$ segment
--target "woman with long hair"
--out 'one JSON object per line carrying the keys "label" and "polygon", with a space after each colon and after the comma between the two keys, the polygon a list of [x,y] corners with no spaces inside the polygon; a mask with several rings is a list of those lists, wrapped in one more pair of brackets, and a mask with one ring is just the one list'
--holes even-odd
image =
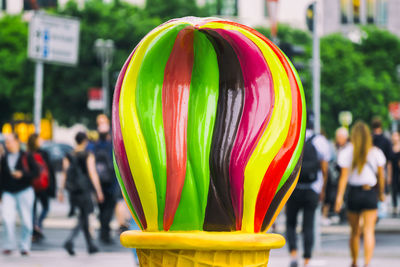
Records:
{"label": "woman with long hair", "polygon": [[[65,242],[64,247],[70,256],[75,255],[74,246],[74,240],[81,229],[83,231],[87,246],[88,253],[91,254],[98,252],[98,248],[94,245],[92,237],[89,230],[89,215],[93,212],[94,208],[92,197],[93,188],[99,203],[103,202],[104,198],[95,165],[95,158],[93,154],[85,150],[88,144],[88,138],[85,132],[80,132],[75,136],[76,146],[72,154],[68,155],[63,161],[63,176],[58,197],[61,202],[64,198],[63,192],[65,187],[68,190],[70,203],[72,207],[79,210],[79,217],[78,222]],[[75,187],[73,191],[71,186]]]}
{"label": "woman with long hair", "polygon": [[[47,216],[49,209],[49,197],[55,197],[55,189],[56,187],[55,182],[56,182],[54,170],[51,164],[48,154],[44,150],[40,149],[41,144],[41,140],[38,134],[35,133],[29,136],[27,144],[27,151],[33,154],[38,153],[43,160],[48,172],[48,187],[42,190],[35,189],[35,199],[33,213],[33,227],[32,241],[35,242],[41,241],[44,237],[42,230],[44,220]],[[38,218],[37,213],[37,203],[40,202],[41,206],[41,212]]]}
{"label": "woman with long hair", "polygon": [[[361,233],[362,230],[364,241],[364,266],[369,266],[372,257],[375,244],[375,226],[377,218],[377,207],[378,199],[383,202],[384,198],[384,167],[386,160],[382,151],[372,145],[372,138],[369,127],[363,121],[357,121],[353,127],[351,133],[351,145],[340,154],[338,160],[338,164],[341,168],[341,172],[335,206],[335,211],[339,212],[343,204],[343,197],[348,183],[349,185],[349,191],[347,205],[348,215],[348,219],[351,229],[350,241],[349,242],[352,260],[352,267],[356,267],[357,263]],[[378,193],[375,185],[378,185]]]}

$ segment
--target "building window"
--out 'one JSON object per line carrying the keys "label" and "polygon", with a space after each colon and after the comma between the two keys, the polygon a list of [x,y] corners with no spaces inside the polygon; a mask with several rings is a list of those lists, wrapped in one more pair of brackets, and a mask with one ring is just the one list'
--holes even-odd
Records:
{"label": "building window", "polygon": [[356,24],[360,23],[360,0],[353,0],[352,6],[353,16],[353,22]]}
{"label": "building window", "polygon": [[388,17],[388,5],[387,0],[377,0],[376,9],[376,24],[379,26],[385,26],[387,25]]}
{"label": "building window", "polygon": [[376,5],[376,1],[374,0],[367,0],[367,22],[368,24],[372,24],[375,23]]}
{"label": "building window", "polygon": [[352,10],[349,8],[351,7],[350,4],[351,3],[350,0],[340,0],[340,7],[341,13],[340,11],[341,17],[341,22],[342,24],[346,24],[350,22],[351,21],[350,17],[351,19]]}
{"label": "building window", "polygon": [[269,17],[268,2],[267,0],[263,0],[264,4],[264,17],[268,18]]}
{"label": "building window", "polygon": [[238,14],[238,1],[240,0],[206,0],[206,4],[209,8],[211,12],[217,15],[230,16],[237,16]]}
{"label": "building window", "polygon": [[[362,20],[369,24],[376,24],[380,26],[383,26],[387,25],[387,19],[388,15],[387,4],[388,0],[340,0],[341,20],[341,24],[346,24],[350,23],[359,24]],[[364,12],[361,11],[363,7],[360,5],[367,5],[363,8]]]}

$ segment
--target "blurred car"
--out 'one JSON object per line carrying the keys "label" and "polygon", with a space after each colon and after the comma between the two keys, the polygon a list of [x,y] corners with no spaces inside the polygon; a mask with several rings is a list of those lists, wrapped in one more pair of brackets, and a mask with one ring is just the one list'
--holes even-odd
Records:
{"label": "blurred car", "polygon": [[69,145],[61,143],[49,142],[44,142],[41,147],[41,149],[42,149],[48,153],[51,163],[52,164],[55,171],[61,171],[62,169],[62,161],[66,154],[72,151],[73,147]]}

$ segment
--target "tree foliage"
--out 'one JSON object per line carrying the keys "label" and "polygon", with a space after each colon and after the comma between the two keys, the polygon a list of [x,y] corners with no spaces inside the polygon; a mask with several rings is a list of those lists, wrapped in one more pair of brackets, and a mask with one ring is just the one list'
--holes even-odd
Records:
{"label": "tree foliage", "polygon": [[[124,2],[115,0],[111,3],[105,3],[100,0],[87,0],[82,9],[72,0],[62,9],[46,11],[79,18],[81,22],[80,35],[79,62],[76,67],[70,67],[45,64],[43,112],[51,111],[54,118],[63,124],[71,124],[81,122],[88,124],[93,123],[96,113],[87,109],[87,92],[89,87],[101,87],[101,68],[94,51],[94,43],[97,38],[113,39],[116,48],[110,74],[110,96],[118,73],[125,60],[144,35],[159,24],[170,18],[191,15],[206,15],[206,8],[198,8],[193,0],[188,1],[180,0],[147,0],[145,10]],[[388,102],[400,100],[399,74],[397,70],[400,65],[400,38],[384,30],[370,26],[362,28],[363,36],[360,43],[354,43],[339,33],[325,36],[321,40],[321,88],[322,126],[331,136],[338,125],[338,112],[345,110],[352,111],[354,119],[362,119],[369,122],[372,116],[379,115],[389,124]],[[33,104],[34,64],[27,57],[27,42],[28,24],[19,16],[4,15],[0,20],[0,125],[11,118],[13,112],[31,112]],[[312,42],[311,33],[279,24],[278,37],[280,41],[303,47],[305,52],[300,55],[293,56],[293,62],[298,66],[300,62],[304,67],[298,70],[304,86],[308,108],[312,108],[311,58]],[[268,37],[271,35],[268,28],[255,28]]]}
{"label": "tree foliage", "polygon": [[353,121],[361,119],[369,123],[372,117],[377,115],[383,118],[387,127],[389,123],[388,108],[389,101],[400,101],[400,88],[396,68],[400,63],[400,39],[396,36],[384,30],[373,27],[367,27],[363,29],[363,37],[360,43],[353,43],[340,34],[332,34],[321,39],[321,58],[322,64],[321,83],[321,89],[322,125],[329,133],[333,134],[334,129],[339,126],[338,119],[339,112],[345,110],[351,111],[353,115]]}
{"label": "tree foliage", "polygon": [[10,16],[6,15],[0,19],[0,107],[0,123],[10,119],[10,114],[18,111],[27,112],[31,111],[33,100],[33,80],[32,72],[34,71],[32,63],[27,60],[27,27],[26,23],[22,21],[20,16]]}
{"label": "tree foliage", "polygon": [[[372,117],[377,115],[382,117],[387,127],[389,123],[388,104],[392,101],[400,101],[400,85],[399,74],[397,70],[400,65],[400,39],[389,32],[373,26],[361,28],[363,37],[360,43],[354,43],[341,34],[337,33],[322,37],[320,41],[321,69],[321,125],[331,137],[339,126],[338,115],[340,111],[352,111],[354,120],[361,119],[369,123]],[[293,63],[300,62],[307,67],[298,70],[304,87],[308,109],[312,109],[311,59],[312,55],[312,41],[310,33],[284,25],[279,25],[278,36],[279,41],[301,46],[306,50],[303,54],[293,57]],[[260,32],[270,38],[270,30],[265,28],[255,28]]]}

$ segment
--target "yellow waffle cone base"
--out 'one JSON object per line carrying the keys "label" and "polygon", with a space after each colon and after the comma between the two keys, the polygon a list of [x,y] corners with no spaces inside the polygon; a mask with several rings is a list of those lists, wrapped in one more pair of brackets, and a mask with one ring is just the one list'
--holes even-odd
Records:
{"label": "yellow waffle cone base", "polygon": [[155,232],[125,231],[120,237],[122,245],[131,248],[137,248],[137,252],[141,267],[188,267],[225,266],[250,266],[254,267],[267,266],[270,249],[280,248],[284,246],[285,240],[281,235],[260,233],[224,232]]}
{"label": "yellow waffle cone base", "polygon": [[212,250],[208,251],[198,250],[163,250],[141,249],[137,249],[140,265],[142,267],[195,267],[218,266],[222,267],[225,266],[242,266],[263,267],[267,266],[269,255],[269,250],[253,251],[244,251],[226,250],[220,251]]}

